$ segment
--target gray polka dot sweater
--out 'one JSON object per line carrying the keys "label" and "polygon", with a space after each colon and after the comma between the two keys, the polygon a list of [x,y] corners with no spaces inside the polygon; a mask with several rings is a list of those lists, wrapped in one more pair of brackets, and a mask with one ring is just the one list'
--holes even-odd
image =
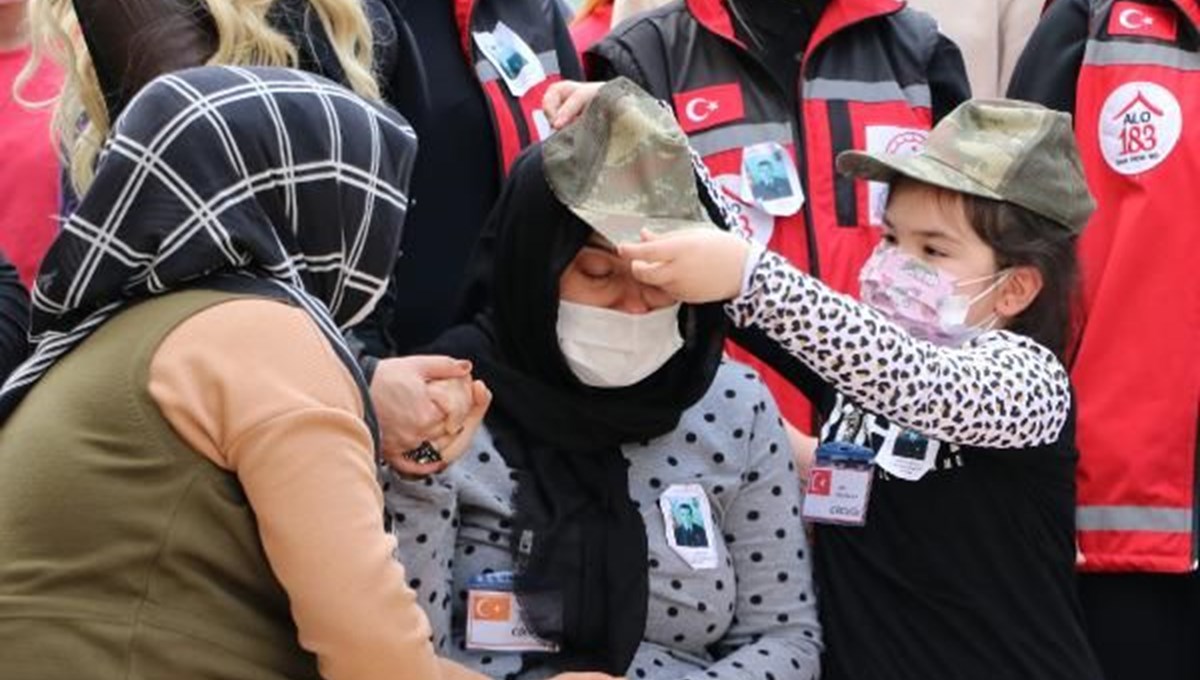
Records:
{"label": "gray polka dot sweater", "polygon": [[[721,367],[707,395],[683,415],[677,430],[653,441],[631,444],[622,449],[629,462],[630,495],[640,508],[648,533],[650,581],[649,611],[644,640],[626,676],[669,680],[807,680],[818,676],[821,644],[806,540],[800,516],[800,491],[778,410],[757,375],[743,365],[726,362]],[[510,539],[514,477],[483,427],[466,456],[441,475],[424,481],[409,481],[384,473],[385,498],[400,556],[430,618],[438,651],[491,677],[529,680],[554,676],[554,669],[527,663],[520,653],[466,650],[464,642],[468,579],[486,571],[511,571]],[[702,488],[712,509],[717,567],[695,570],[668,545],[660,498],[670,489],[693,484]]]}

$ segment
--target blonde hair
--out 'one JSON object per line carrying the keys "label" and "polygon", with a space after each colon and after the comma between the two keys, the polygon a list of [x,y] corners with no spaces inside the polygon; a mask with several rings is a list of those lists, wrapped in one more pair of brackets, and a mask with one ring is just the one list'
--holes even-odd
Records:
{"label": "blonde hair", "polygon": [[[17,82],[17,88],[22,88],[36,70],[41,59],[48,56],[64,67],[65,75],[62,91],[55,99],[54,127],[75,191],[82,192],[89,186],[94,174],[94,164],[111,124],[102,92],[74,10],[71,0],[30,0],[31,56]],[[297,66],[297,50],[287,37],[269,25],[267,14],[274,0],[194,0],[203,4],[212,18],[218,37],[217,49],[207,63],[231,65]],[[373,68],[373,43],[370,23],[361,0],[308,0],[326,31],[350,87],[365,98],[379,99],[380,91]]]}

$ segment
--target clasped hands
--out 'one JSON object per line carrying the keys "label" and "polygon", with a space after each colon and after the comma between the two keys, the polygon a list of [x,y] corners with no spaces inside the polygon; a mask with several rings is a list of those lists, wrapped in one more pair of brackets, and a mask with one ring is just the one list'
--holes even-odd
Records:
{"label": "clasped hands", "polygon": [[[473,379],[471,362],[443,356],[411,356],[380,360],[377,366],[369,389],[382,435],[381,454],[385,461],[400,473],[412,476],[426,476],[443,470],[466,451],[491,402],[492,395],[483,382]],[[405,455],[426,443],[440,453],[441,461],[421,464]]]}

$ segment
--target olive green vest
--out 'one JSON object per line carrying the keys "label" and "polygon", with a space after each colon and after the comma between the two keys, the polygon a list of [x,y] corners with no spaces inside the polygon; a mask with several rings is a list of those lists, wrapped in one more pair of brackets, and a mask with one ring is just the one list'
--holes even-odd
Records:
{"label": "olive green vest", "polygon": [[255,516],[237,480],[185,444],[162,417],[147,388],[149,363],[159,344],[175,326],[207,307],[237,297],[226,293],[190,290],[139,304],[113,318],[56,365],[27,396],[0,433],[0,677],[9,680],[298,680],[318,677],[315,658],[300,647],[285,593],[272,573],[258,536]]}

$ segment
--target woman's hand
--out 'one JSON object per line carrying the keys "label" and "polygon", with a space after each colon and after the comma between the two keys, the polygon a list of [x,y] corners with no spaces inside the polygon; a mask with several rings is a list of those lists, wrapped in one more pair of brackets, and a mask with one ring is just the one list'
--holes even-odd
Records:
{"label": "woman's hand", "polygon": [[[433,468],[432,472],[440,472],[463,455],[481,424],[492,401],[492,394],[481,380],[468,381],[467,399],[463,401],[460,382],[456,380],[430,383],[429,388],[434,401],[447,414],[443,422],[446,434],[431,442],[441,455],[442,461],[427,466]],[[407,469],[408,474],[427,474],[426,468],[405,458],[402,462]]]}
{"label": "woman's hand", "polygon": [[582,114],[604,83],[589,83],[574,81],[559,81],[549,87],[543,99],[543,110],[555,131],[561,129],[572,122]]}
{"label": "woman's hand", "polygon": [[442,413],[442,419],[435,439],[428,439],[432,442],[447,443],[449,439],[457,436],[464,428],[465,421],[474,406],[474,391],[473,382],[469,376],[462,378],[438,379],[426,382],[426,389],[429,397]]}
{"label": "woman's hand", "polygon": [[642,283],[659,288],[683,302],[697,304],[733,299],[740,293],[747,259],[751,251],[749,243],[736,235],[715,229],[690,229],[659,236],[647,230],[642,231],[643,243],[620,245],[617,250],[621,256],[632,261],[632,275]]}
{"label": "woman's hand", "polygon": [[[441,356],[414,356],[382,360],[378,365],[369,389],[382,434],[381,455],[393,467],[402,473],[421,476],[438,472],[464,452],[490,404],[491,395],[482,383],[470,380],[471,363]],[[429,442],[442,455],[443,461],[419,465],[404,455],[425,442]]]}

